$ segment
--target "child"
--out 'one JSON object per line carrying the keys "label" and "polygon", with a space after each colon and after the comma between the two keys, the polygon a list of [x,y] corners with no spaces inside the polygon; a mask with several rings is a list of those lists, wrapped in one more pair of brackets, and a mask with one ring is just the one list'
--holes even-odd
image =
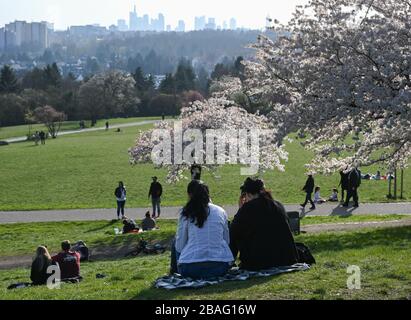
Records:
{"label": "child", "polygon": [[332,191],[333,191],[328,201],[334,202],[338,202],[338,191],[335,187]]}
{"label": "child", "polygon": [[318,204],[322,204],[322,203],[326,202],[326,200],[321,198],[320,191],[320,187],[316,187],[315,190],[314,199],[314,203]]}

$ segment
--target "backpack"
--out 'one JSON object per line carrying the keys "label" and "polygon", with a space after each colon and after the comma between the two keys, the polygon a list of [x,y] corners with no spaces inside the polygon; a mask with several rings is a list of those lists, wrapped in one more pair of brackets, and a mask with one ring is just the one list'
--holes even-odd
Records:
{"label": "backpack", "polygon": [[298,263],[305,263],[309,265],[315,264],[317,262],[311,253],[310,249],[305,245],[302,243],[295,243],[298,255]]}
{"label": "backpack", "polygon": [[86,261],[88,261],[90,256],[89,250],[85,243],[82,241],[78,241],[71,249],[71,250],[79,253],[80,255],[80,260],[81,262]]}

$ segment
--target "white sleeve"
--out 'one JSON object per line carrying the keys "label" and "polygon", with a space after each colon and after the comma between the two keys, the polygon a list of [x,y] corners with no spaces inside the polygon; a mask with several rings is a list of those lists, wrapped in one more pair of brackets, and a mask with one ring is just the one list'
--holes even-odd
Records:
{"label": "white sleeve", "polygon": [[228,219],[227,215],[225,211],[223,211],[224,219],[224,224],[223,229],[224,227],[223,237],[224,239],[227,243],[229,246],[230,242],[229,230],[228,223]]}
{"label": "white sleeve", "polygon": [[188,220],[180,214],[176,236],[175,248],[178,253],[181,253],[188,241]]}

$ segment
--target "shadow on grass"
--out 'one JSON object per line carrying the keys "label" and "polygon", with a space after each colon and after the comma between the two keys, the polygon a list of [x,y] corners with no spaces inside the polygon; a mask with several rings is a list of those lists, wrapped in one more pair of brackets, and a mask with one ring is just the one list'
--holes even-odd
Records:
{"label": "shadow on grass", "polygon": [[114,225],[118,223],[118,221],[116,220],[112,220],[106,224],[96,228],[88,230],[87,232],[86,230],[86,233],[90,233],[99,231]]}
{"label": "shadow on grass", "polygon": [[331,232],[319,234],[303,235],[296,239],[303,242],[310,247],[314,254],[324,251],[339,251],[349,249],[362,249],[369,247],[380,245],[388,245],[400,248],[404,248],[404,242],[408,242],[408,246],[411,241],[411,229],[410,225],[405,227],[379,229],[367,229],[356,232]]}

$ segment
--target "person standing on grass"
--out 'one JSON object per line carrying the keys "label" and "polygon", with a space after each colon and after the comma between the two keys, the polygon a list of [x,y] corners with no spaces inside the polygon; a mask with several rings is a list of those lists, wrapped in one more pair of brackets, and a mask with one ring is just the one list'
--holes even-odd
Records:
{"label": "person standing on grass", "polygon": [[348,207],[351,197],[353,198],[354,202],[354,207],[357,208],[359,207],[359,203],[358,190],[361,184],[361,171],[357,169],[359,168],[354,168],[349,172],[348,177],[348,186],[347,197],[345,202],[343,205],[344,207]]}
{"label": "person standing on grass", "polygon": [[152,215],[153,218],[156,218],[156,212],[158,214],[157,218],[159,218],[161,213],[161,198],[163,190],[162,191],[162,186],[157,180],[159,179],[155,176],[153,177],[152,178],[153,182],[151,184],[148,195],[149,199],[151,196],[152,206],[153,210]]}
{"label": "person standing on grass", "polygon": [[109,130],[109,123],[110,122],[106,121],[105,126],[106,126],[106,130]]}
{"label": "person standing on grass", "polygon": [[304,209],[308,202],[312,203],[311,204],[311,208],[309,209],[313,210],[315,209],[315,205],[312,199],[312,194],[314,190],[315,184],[314,179],[312,174],[310,174],[309,173],[308,178],[302,190],[305,191],[306,195],[305,202],[300,206]]}
{"label": "person standing on grass", "polygon": [[39,134],[42,146],[43,145],[45,145],[46,137],[46,135],[44,131],[41,131]]}
{"label": "person standing on grass", "polygon": [[40,139],[40,135],[38,131],[36,131],[34,135],[34,139],[36,147],[39,143]]}
{"label": "person standing on grass", "polygon": [[340,172],[340,182],[339,186],[341,186],[341,202],[344,202],[345,198],[345,192],[346,190],[348,194],[348,177],[349,173],[345,173],[342,169]]}
{"label": "person standing on grass", "polygon": [[121,214],[123,219],[125,215],[124,210],[124,209],[126,201],[126,189],[123,182],[122,183],[120,180],[119,185],[115,190],[114,195],[116,196],[117,204],[117,218],[120,219],[120,212]]}

